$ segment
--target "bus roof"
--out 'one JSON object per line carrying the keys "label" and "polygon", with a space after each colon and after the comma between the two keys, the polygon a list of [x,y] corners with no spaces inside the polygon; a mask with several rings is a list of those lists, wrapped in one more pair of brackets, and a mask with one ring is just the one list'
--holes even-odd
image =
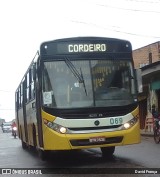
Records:
{"label": "bus roof", "polygon": [[64,38],[52,40],[43,42],[42,43],[41,45],[48,43],[57,42],[55,43],[60,42],[75,41],[89,41],[100,40],[104,41],[102,40],[106,41],[110,41],[121,42],[127,42],[131,43],[127,40],[115,38],[103,37],[96,37],[92,36],[88,37],[82,36],[84,37],[78,37]]}

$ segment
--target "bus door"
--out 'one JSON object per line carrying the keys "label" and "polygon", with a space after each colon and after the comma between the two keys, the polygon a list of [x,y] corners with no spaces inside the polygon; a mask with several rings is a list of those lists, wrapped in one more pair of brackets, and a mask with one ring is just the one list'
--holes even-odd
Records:
{"label": "bus door", "polygon": [[23,113],[24,123],[25,137],[26,142],[28,142],[28,138],[27,127],[27,122],[26,109],[26,101],[27,103],[26,98],[27,100],[26,95],[26,80],[24,80],[23,85],[23,104],[22,102],[23,106],[22,104],[23,108]]}
{"label": "bus door", "polygon": [[36,115],[37,121],[38,135],[39,146],[41,147],[45,146],[43,144],[43,138],[42,123],[41,108],[41,96],[40,96],[41,94],[40,89],[40,85],[38,81],[36,84],[35,82],[35,88],[36,92],[35,90],[36,96],[35,94],[36,98]]}

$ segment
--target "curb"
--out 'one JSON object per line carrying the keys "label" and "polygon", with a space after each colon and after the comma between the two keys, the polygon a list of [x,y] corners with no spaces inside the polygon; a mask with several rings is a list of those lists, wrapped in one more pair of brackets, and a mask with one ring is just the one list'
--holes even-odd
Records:
{"label": "curb", "polygon": [[149,137],[153,137],[154,135],[153,134],[141,133],[141,136]]}

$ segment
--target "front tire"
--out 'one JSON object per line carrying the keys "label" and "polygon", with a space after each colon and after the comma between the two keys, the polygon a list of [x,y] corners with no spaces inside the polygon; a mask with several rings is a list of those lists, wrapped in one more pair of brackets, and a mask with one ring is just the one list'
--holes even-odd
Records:
{"label": "front tire", "polygon": [[157,145],[160,141],[160,134],[159,130],[156,129],[154,132],[154,140]]}
{"label": "front tire", "polygon": [[33,151],[37,150],[37,145],[36,134],[36,130],[34,125],[33,128],[33,146],[31,148]]}
{"label": "front tire", "polygon": [[27,144],[23,141],[21,140],[22,147],[23,149],[27,149]]}
{"label": "front tire", "polygon": [[13,135],[16,140],[16,133],[13,134],[15,135]]}
{"label": "front tire", "polygon": [[102,155],[103,158],[107,159],[108,158],[112,158],[115,151],[115,146],[111,146],[113,147],[101,147]]}
{"label": "front tire", "polygon": [[47,160],[49,152],[49,151],[38,149],[38,155],[42,161],[43,161]]}

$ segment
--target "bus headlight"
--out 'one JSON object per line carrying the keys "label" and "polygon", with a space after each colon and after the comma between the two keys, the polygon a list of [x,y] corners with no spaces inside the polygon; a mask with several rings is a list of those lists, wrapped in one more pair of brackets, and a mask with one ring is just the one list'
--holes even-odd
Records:
{"label": "bus headlight", "polygon": [[128,129],[135,125],[138,120],[138,118],[134,117],[134,118],[127,122],[123,124],[122,129],[123,130]]}
{"label": "bus headlight", "polygon": [[67,131],[68,130],[64,127],[60,127],[59,131],[63,134],[65,134]]}
{"label": "bus headlight", "polygon": [[126,123],[123,125],[125,129],[131,128],[129,127],[132,126],[128,123]]}
{"label": "bus headlight", "polygon": [[44,120],[44,124],[48,127],[56,131],[56,132],[64,134],[67,133],[67,128],[57,124],[53,122],[50,122],[46,120]]}

